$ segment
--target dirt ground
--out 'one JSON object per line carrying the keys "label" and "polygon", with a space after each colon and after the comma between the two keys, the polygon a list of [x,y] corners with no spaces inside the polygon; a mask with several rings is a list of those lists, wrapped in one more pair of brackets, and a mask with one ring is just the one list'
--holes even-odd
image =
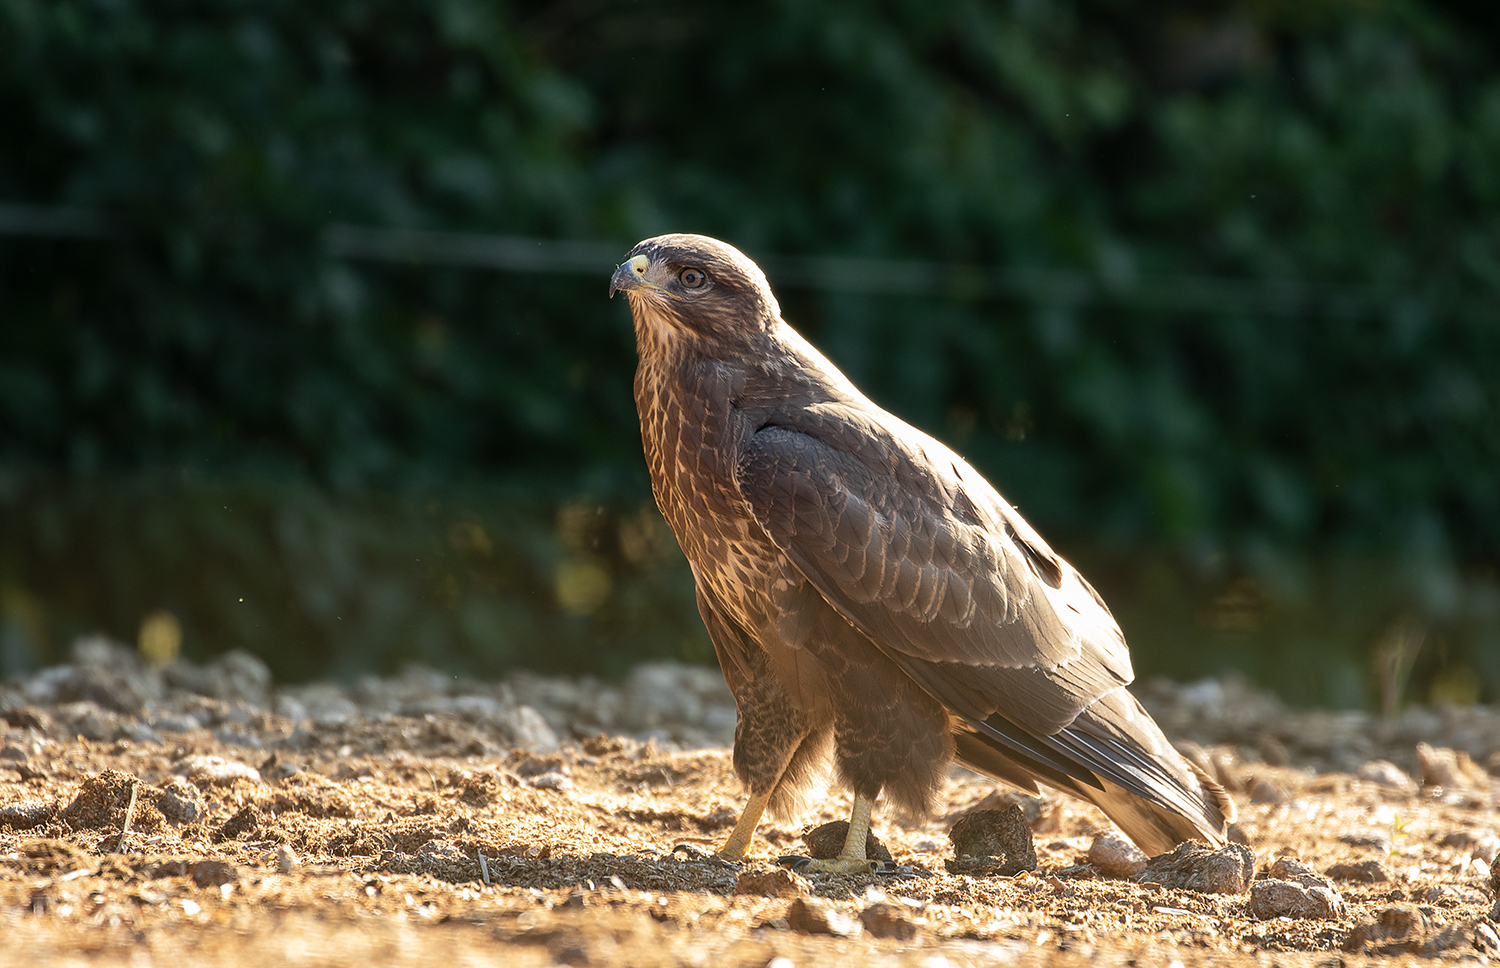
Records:
{"label": "dirt ground", "polygon": [[[1484,750],[1416,749],[1408,733],[1345,717],[1216,719],[1219,734],[1169,702],[1158,713],[1169,729],[1197,736],[1187,748],[1231,784],[1258,882],[1271,881],[1271,864],[1290,857],[1312,872],[1321,909],[1277,915],[1259,887],[1218,894],[1110,876],[1086,862],[1095,836],[1112,828],[1095,809],[1054,795],[1020,798],[977,776],[956,770],[945,793],[946,813],[922,820],[878,810],[875,830],[896,859],[896,873],[851,877],[795,875],[775,865],[778,856],[804,852],[804,829],[847,816],[848,797],[831,794],[799,818],[765,823],[741,869],[700,859],[723,840],[743,801],[724,746],[688,749],[669,739],[545,733],[527,750],[471,702],[467,713],[386,711],[317,724],[282,714],[306,710],[266,696],[264,706],[179,690],[120,711],[91,700],[35,704],[20,690],[0,694],[5,739],[0,761],[0,962],[9,964],[590,965],[792,966],[855,963],[866,965],[1351,965],[1500,960],[1490,865],[1496,860],[1500,784],[1486,772]],[[1038,869],[1013,877],[949,873],[951,827],[969,810],[1018,804],[1034,835]],[[1364,761],[1341,768],[1302,752],[1287,731],[1337,730],[1353,722]],[[1494,711],[1478,711],[1459,732],[1482,745],[1500,735]],[[1431,713],[1432,731],[1452,736],[1455,719]]]}

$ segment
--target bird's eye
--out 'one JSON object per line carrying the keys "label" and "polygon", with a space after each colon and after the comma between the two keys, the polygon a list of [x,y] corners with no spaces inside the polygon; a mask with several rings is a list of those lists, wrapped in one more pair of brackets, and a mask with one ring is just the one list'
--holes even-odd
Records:
{"label": "bird's eye", "polygon": [[681,270],[679,274],[679,280],[684,287],[690,289],[694,289],[702,287],[707,279],[707,275],[701,269],[694,267],[688,267]]}

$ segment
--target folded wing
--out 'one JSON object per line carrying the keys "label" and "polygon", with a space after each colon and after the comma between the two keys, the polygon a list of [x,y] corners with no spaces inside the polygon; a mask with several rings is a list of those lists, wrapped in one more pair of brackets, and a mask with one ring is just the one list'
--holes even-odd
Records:
{"label": "folded wing", "polygon": [[1059,558],[981,476],[940,443],[878,410],[840,402],[807,407],[760,429],[744,443],[737,465],[740,491],[758,523],[830,604],[957,717],[958,755],[972,765],[1026,788],[1040,780],[1096,802],[1144,847],[1165,849],[1193,835],[1217,843],[1224,827],[1227,800],[1172,749],[1125,687],[1134,677],[1122,632],[1100,598],[1075,569]]}

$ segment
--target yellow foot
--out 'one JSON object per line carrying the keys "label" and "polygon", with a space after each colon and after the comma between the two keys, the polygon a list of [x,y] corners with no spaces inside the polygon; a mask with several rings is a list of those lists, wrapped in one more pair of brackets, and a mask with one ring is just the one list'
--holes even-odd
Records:
{"label": "yellow foot", "polygon": [[796,856],[778,858],[778,863],[790,867],[796,872],[806,874],[822,873],[829,874],[867,874],[887,872],[893,869],[893,865],[884,862],[862,858],[833,858],[821,859]]}

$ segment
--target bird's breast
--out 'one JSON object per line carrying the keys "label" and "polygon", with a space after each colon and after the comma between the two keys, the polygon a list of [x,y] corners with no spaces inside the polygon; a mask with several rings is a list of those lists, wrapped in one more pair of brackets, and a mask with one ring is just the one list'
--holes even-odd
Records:
{"label": "bird's breast", "polygon": [[669,368],[654,367],[644,360],[636,379],[636,396],[644,450],[657,504],[675,534],[700,583],[746,629],[764,624],[768,604],[757,597],[784,580],[788,563],[755,520],[741,496],[735,477],[737,452],[744,432],[743,417],[734,407],[732,377],[684,384]]}

